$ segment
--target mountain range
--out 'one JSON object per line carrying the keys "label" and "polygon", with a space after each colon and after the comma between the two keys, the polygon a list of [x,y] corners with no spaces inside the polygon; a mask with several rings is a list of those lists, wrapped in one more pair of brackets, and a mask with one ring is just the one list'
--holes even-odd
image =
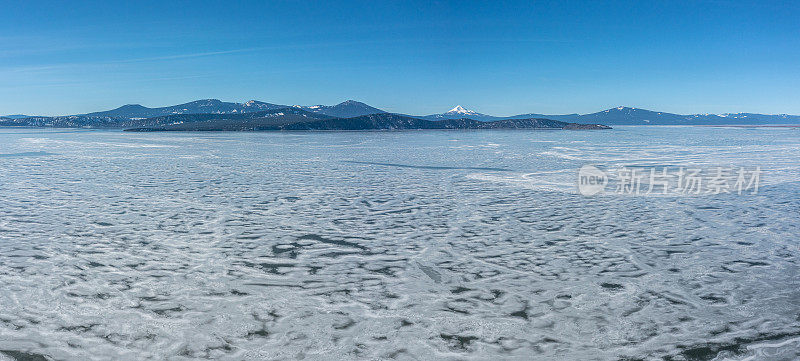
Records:
{"label": "mountain range", "polygon": [[643,109],[620,106],[595,113],[585,114],[547,115],[534,113],[517,115],[509,118],[522,118],[539,117],[557,120],[582,123],[596,122],[613,125],[767,125],[800,124],[800,116],[796,115],[779,114],[775,115],[750,113],[703,114],[694,114],[684,115],[665,112],[660,112]]}
{"label": "mountain range", "polygon": [[751,125],[774,124],[800,124],[800,116],[781,114],[775,115],[751,113],[697,114],[684,115],[622,106],[588,114],[564,114],[558,115],[534,113],[529,113],[505,117],[500,117],[483,114],[466,109],[459,105],[445,113],[422,116],[421,118],[430,120],[453,119],[466,117],[472,119],[487,121],[506,119],[517,119],[542,118],[577,123],[598,123],[610,125]]}
{"label": "mountain range", "polygon": [[[231,115],[256,113],[279,110],[287,117],[294,112],[288,109],[302,110],[304,115],[292,114],[291,116],[301,116],[305,118],[319,116],[334,118],[352,118],[375,114],[390,114],[385,111],[351,99],[335,105],[292,106],[269,103],[253,100],[242,103],[226,102],[214,99],[206,99],[172,106],[151,108],[136,104],[125,105],[115,109],[84,114],[63,116],[41,116],[15,115],[0,117],[0,126],[68,127],[117,128],[145,127],[163,124],[153,118],[195,114],[216,114]],[[548,119],[568,123],[622,125],[729,125],[762,124],[800,124],[800,116],[783,114],[775,115],[748,113],[710,114],[695,114],[685,115],[627,107],[617,107],[590,114],[569,114],[553,115],[530,113],[503,117],[484,114],[467,109],[459,105],[444,113],[418,116],[398,114],[407,117],[430,121],[465,119],[488,122],[492,121],[516,119]]]}
{"label": "mountain range", "polygon": [[[243,103],[225,102],[215,99],[205,99],[178,105],[156,108],[150,108],[137,104],[129,104],[112,110],[85,114],[90,117],[110,117],[134,119],[139,118],[147,118],[179,114],[227,114],[250,113],[291,107],[287,105],[281,105],[252,100]],[[314,113],[337,117],[353,117],[363,115],[386,112],[363,103],[352,100],[348,100],[333,106],[322,105],[304,106],[291,106]]]}
{"label": "mountain range", "polygon": [[225,102],[215,99],[205,99],[177,105],[157,108],[150,108],[137,104],[128,104],[112,110],[84,114],[83,116],[94,117],[129,118],[127,119],[148,118],[176,114],[225,114],[248,113],[281,108],[285,108],[286,106],[267,103],[253,100],[243,103]]}
{"label": "mountain range", "polygon": [[429,120],[403,115],[384,112],[352,117],[334,117],[312,112],[296,107],[287,108],[251,113],[227,114],[178,114],[133,121],[125,125],[129,127],[138,124],[138,125],[125,130],[142,132],[149,131],[280,131],[292,130],[296,131],[317,130],[405,130],[432,129],[561,129],[576,130],[611,129],[607,126],[595,124],[578,124],[546,119],[509,119],[490,121],[481,121],[465,118],[455,119]]}

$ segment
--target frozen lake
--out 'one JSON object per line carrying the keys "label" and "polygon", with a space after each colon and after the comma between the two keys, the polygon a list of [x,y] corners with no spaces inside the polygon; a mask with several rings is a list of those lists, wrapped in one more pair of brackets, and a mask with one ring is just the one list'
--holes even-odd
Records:
{"label": "frozen lake", "polygon": [[[0,360],[18,358],[66,360],[216,359],[229,360],[296,359],[395,359],[399,360],[472,359],[612,360],[616,359],[749,360],[800,358],[800,128],[621,127],[608,131],[434,131],[297,133],[127,133],[115,131],[0,129]],[[759,166],[763,171],[759,193],[656,197],[609,194],[590,198],[576,194],[577,169],[586,164],[605,166]]]}

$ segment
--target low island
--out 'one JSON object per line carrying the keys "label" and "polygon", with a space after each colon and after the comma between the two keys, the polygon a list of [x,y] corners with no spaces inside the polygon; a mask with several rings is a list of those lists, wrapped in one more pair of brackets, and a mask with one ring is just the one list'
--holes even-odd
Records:
{"label": "low island", "polygon": [[295,108],[286,108],[259,112],[239,114],[181,114],[156,117],[139,121],[145,125],[125,129],[125,131],[147,132],[156,131],[330,131],[345,130],[349,131],[362,130],[425,130],[448,129],[546,129],[589,130],[612,129],[608,126],[599,124],[579,124],[541,118],[515,119],[506,119],[490,121],[480,121],[468,118],[435,120],[427,120],[404,115],[389,113],[379,113],[346,118],[332,117]]}

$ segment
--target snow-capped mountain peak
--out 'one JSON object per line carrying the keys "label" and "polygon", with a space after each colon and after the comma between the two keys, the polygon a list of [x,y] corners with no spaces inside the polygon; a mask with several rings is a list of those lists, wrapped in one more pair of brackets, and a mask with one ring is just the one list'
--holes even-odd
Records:
{"label": "snow-capped mountain peak", "polygon": [[479,113],[472,110],[467,109],[460,105],[457,106],[444,113],[421,116],[421,118],[429,120],[456,119],[466,118],[475,120],[484,121],[496,119],[500,118]]}
{"label": "snow-capped mountain peak", "polygon": [[460,105],[457,105],[457,106],[445,113],[446,114],[477,114],[477,113],[471,110],[466,109]]}

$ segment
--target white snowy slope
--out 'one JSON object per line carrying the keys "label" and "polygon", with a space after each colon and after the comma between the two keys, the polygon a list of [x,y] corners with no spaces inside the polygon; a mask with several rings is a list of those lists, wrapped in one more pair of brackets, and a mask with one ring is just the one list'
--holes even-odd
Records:
{"label": "white snowy slope", "polygon": [[420,118],[431,120],[453,119],[466,118],[477,120],[485,121],[498,119],[500,118],[484,114],[465,108],[460,105],[458,105],[446,112],[438,114],[434,114],[420,117]]}

